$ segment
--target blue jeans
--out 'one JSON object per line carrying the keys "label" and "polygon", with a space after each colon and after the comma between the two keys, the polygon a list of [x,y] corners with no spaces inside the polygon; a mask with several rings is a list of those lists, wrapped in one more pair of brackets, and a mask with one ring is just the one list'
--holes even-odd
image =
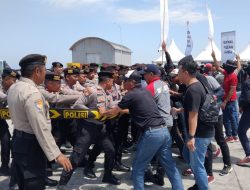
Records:
{"label": "blue jeans", "polygon": [[230,101],[232,102],[228,102],[226,106],[224,111],[223,112],[223,121],[225,129],[226,135],[227,137],[236,136],[234,137],[238,136],[238,115],[237,102],[235,101]]}
{"label": "blue jeans", "polygon": [[176,169],[176,164],[172,156],[171,145],[172,147],[172,140],[168,130],[165,126],[164,128],[153,129],[145,131],[140,137],[138,141],[137,147],[137,151],[133,162],[133,166],[132,175],[134,187],[135,190],[144,190],[144,173],[149,163],[152,159],[155,154],[159,157],[159,163],[163,166],[170,181],[172,186],[173,190],[184,190],[181,177],[177,168]]}
{"label": "blue jeans", "polygon": [[205,158],[208,147],[211,141],[211,138],[195,138],[195,145],[196,149],[194,152],[190,151],[189,150],[185,144],[183,151],[183,156],[186,161],[190,166],[194,175],[194,178],[197,185],[200,190],[208,190],[208,180],[206,171],[204,165]]}
{"label": "blue jeans", "polygon": [[250,144],[247,136],[247,132],[250,127],[250,107],[249,107],[245,109],[241,117],[239,124],[238,132],[240,141],[244,150],[244,151],[246,155],[246,156],[250,156]]}

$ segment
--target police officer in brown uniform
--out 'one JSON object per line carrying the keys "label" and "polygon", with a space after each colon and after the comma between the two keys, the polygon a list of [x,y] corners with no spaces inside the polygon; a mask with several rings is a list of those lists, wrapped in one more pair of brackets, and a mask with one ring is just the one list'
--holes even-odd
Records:
{"label": "police officer in brown uniform", "polygon": [[46,174],[45,170],[46,168],[46,156],[49,161],[56,160],[59,164],[63,166],[65,170],[70,171],[72,167],[69,159],[62,154],[57,146],[53,137],[51,134],[51,124],[49,114],[49,109],[48,104],[36,86],[43,83],[45,78],[45,68],[46,56],[35,54],[30,54],[21,59],[19,63],[21,67],[21,77],[19,81],[11,86],[8,93],[7,99],[12,120],[14,125],[14,129],[12,147],[13,163],[14,163],[17,174],[18,185],[20,190],[40,190],[45,189],[45,183],[44,178]]}
{"label": "police officer in brown uniform", "polygon": [[[43,95],[46,101],[48,101],[50,108],[55,108],[56,106],[61,104],[66,105],[70,105],[74,104],[77,99],[78,99],[80,95],[66,95],[60,94],[61,82],[62,76],[53,72],[51,72],[47,71],[46,73],[44,85],[40,85],[38,88],[39,90]],[[55,139],[56,143],[58,143],[58,139],[60,139],[61,129],[61,128],[58,124],[59,119],[51,119],[52,129],[52,133]],[[47,177],[46,179],[45,177],[46,186],[57,186],[57,181],[51,179]],[[51,162],[47,162],[47,168],[46,173],[47,171],[47,176],[51,176],[53,175]]]}
{"label": "police officer in brown uniform", "polygon": [[[0,175],[10,175],[9,160],[10,162],[10,138],[11,136],[9,131],[8,128],[9,127],[5,119],[0,119],[0,131],[1,151],[1,160]],[[7,96],[6,94],[10,86],[16,82],[20,75],[14,70],[9,68],[7,68],[3,70],[2,78],[2,82],[3,92],[1,92],[0,97],[0,108],[3,108],[7,106]]]}
{"label": "police officer in brown uniform", "polygon": [[[113,144],[115,149],[115,159],[114,170],[125,172],[129,172],[130,168],[122,163],[122,141],[124,138],[124,134],[127,135],[128,131],[128,125],[126,125],[126,121],[125,120],[130,118],[127,118],[127,114],[125,114],[126,119],[123,116],[118,118],[115,118],[111,120],[107,120],[105,124],[106,124],[106,129],[107,133]],[[122,97],[120,89],[120,86],[115,83],[118,77],[118,73],[116,70],[116,66],[114,65],[105,67],[105,71],[113,73],[113,77],[114,81],[112,85],[112,88],[106,91],[107,95],[112,99],[112,103],[111,107],[116,106],[121,101]],[[93,149],[89,152],[89,156],[88,161],[84,169],[84,175],[89,178],[96,178],[96,176],[94,170],[94,163],[100,154],[103,148],[97,145],[94,145]]]}
{"label": "police officer in brown uniform", "polygon": [[[103,148],[105,154],[105,158],[104,169],[105,167],[104,175],[102,180],[103,182],[118,185],[120,184],[120,180],[115,177],[112,173],[114,162],[114,158],[115,152],[114,147],[112,143],[105,132],[104,123],[100,121],[92,119],[86,119],[84,120],[78,120],[78,128],[80,133],[77,139],[75,146],[71,155],[70,160],[74,169],[76,169],[79,164],[81,160],[86,154],[91,144],[96,144]],[[74,105],[73,107],[77,109],[85,109],[81,106],[85,105],[91,109],[98,109],[101,115],[105,115],[106,111],[110,108],[111,102],[105,91],[111,88],[113,83],[112,73],[108,72],[99,72],[99,85],[96,87],[96,91],[87,98],[85,96],[81,96]],[[63,190],[67,189],[66,185],[70,179],[73,173],[73,170],[69,172],[63,170],[59,183],[58,190]]]}

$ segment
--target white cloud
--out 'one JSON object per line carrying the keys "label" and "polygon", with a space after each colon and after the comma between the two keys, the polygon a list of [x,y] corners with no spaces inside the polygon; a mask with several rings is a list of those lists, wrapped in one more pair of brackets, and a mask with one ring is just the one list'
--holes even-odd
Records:
{"label": "white cloud", "polygon": [[159,20],[160,16],[158,9],[145,10],[141,10],[125,8],[123,9],[118,9],[117,12],[118,16],[118,20],[125,22],[131,23],[135,23],[150,22]]}
{"label": "white cloud", "polygon": [[[139,4],[137,3],[142,3],[144,9],[139,9],[132,7],[133,2],[129,3],[132,5],[126,7],[122,7],[118,2],[122,0],[42,0],[54,6],[71,9],[73,8],[84,7],[87,12],[89,10],[86,7],[91,6],[91,10],[99,9],[103,10],[102,14],[108,14],[117,20],[121,22],[129,23],[134,24],[138,23],[153,22],[160,20],[160,14],[159,1],[153,0],[138,0],[134,5]],[[185,24],[187,20],[192,23],[196,23],[202,21],[206,19],[206,12],[204,6],[200,0],[169,0],[169,11],[170,21],[179,24]]]}
{"label": "white cloud", "polygon": [[66,8],[70,8],[75,7],[86,5],[97,5],[109,3],[115,1],[113,0],[44,0],[44,1],[49,3],[50,4],[54,6]]}
{"label": "white cloud", "polygon": [[[169,2],[169,12],[170,22],[173,22],[179,24],[185,24],[187,20],[188,21],[192,23],[196,23],[204,20],[207,18],[205,10],[202,6],[201,2],[196,1],[192,0],[175,0]],[[117,8],[118,19],[121,21],[129,23],[136,23],[149,22],[156,21],[160,20],[160,9],[158,4],[157,6],[151,7],[147,9],[122,8],[118,9]]]}

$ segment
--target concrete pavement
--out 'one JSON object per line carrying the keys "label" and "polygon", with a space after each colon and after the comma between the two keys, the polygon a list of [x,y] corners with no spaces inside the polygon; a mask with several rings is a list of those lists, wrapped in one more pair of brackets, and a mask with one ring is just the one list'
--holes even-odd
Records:
{"label": "concrete pavement", "polygon": [[[214,159],[213,169],[215,178],[215,182],[209,185],[212,190],[250,190],[250,167],[242,167],[235,165],[237,161],[245,156],[242,148],[240,142],[236,142],[234,143],[229,143],[230,152],[233,165],[233,169],[232,173],[226,176],[219,176],[219,171],[223,168],[223,164],[221,154],[220,154],[218,158]],[[103,184],[101,181],[103,173],[103,166],[104,156],[105,155],[101,154],[98,159],[95,167],[97,176],[98,178],[94,180],[87,179],[82,175],[83,168],[78,168],[74,173],[68,185],[68,190],[98,190],[102,189],[111,190],[128,190],[133,189],[131,178],[131,172],[127,173],[118,172],[114,172],[116,176],[120,178],[122,182],[122,184],[118,186],[115,186],[107,184]],[[171,189],[171,186],[166,176],[165,178],[165,186],[161,187],[153,184],[146,184],[145,189],[152,190]],[[0,176],[0,190],[8,190],[9,177]],[[186,189],[194,184],[194,180],[192,176],[186,177],[182,176],[184,185]],[[123,155],[123,162],[130,166],[135,152],[131,152],[131,153]],[[178,159],[176,154],[173,155],[176,159],[178,168],[179,168],[180,172],[188,167],[183,161]],[[55,168],[53,179],[59,180],[61,169],[56,164],[52,166]],[[54,190],[57,188],[46,188],[49,190]],[[247,135],[250,137],[250,130]],[[71,151],[67,150],[68,155]],[[173,149],[174,152],[179,150]]]}

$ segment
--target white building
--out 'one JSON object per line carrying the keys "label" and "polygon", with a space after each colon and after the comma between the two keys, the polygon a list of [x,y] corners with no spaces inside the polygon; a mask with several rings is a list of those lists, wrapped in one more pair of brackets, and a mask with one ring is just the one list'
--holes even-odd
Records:
{"label": "white building", "polygon": [[116,64],[121,65],[119,64],[126,65],[131,65],[131,55],[132,51],[128,48],[122,45],[111,42],[108,41],[97,37],[88,37],[79,40],[73,44],[70,48],[72,52],[72,62],[87,63],[96,63],[100,64],[105,63]]}

